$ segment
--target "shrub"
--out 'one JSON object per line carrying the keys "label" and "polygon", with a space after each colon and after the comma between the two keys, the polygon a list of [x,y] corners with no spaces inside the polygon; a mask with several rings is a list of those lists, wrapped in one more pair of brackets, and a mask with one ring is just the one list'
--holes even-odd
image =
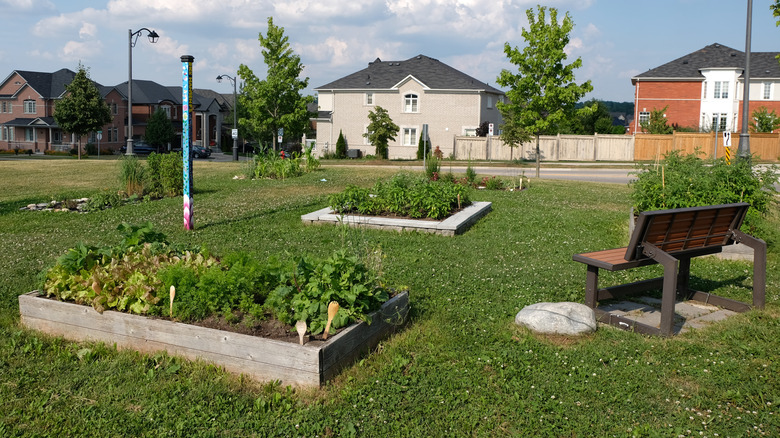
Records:
{"label": "shrub", "polygon": [[635,172],[637,179],[630,184],[633,188],[632,198],[637,212],[661,209],[667,209],[742,202],[751,204],[745,223],[753,233],[764,215],[769,212],[773,197],[777,192],[774,185],[779,180],[774,168],[763,169],[752,168],[747,160],[738,160],[730,165],[722,158],[709,165],[695,154],[683,155],[677,150],[664,155],[664,159],[660,166],[650,165],[641,167]]}
{"label": "shrub", "polygon": [[[254,178],[263,178],[282,179],[299,176],[306,172],[310,172],[319,167],[319,161],[308,150],[305,158],[297,154],[293,157],[284,159],[280,156],[274,153],[255,155],[246,172]],[[306,159],[306,163],[302,165],[304,159]]]}
{"label": "shrub", "polygon": [[341,130],[340,131],[339,136],[337,140],[336,147],[336,158],[343,159],[347,157],[347,146],[346,141]]}
{"label": "shrub", "polygon": [[476,171],[472,168],[473,167],[469,164],[466,170],[466,179],[469,185],[475,185],[477,176]]}
{"label": "shrub", "polygon": [[154,197],[178,196],[183,193],[183,162],[181,153],[169,153],[163,154],[151,153],[147,159],[147,169],[145,183],[145,188],[147,193]]}
{"label": "shrub", "polygon": [[441,160],[429,153],[425,164],[425,168],[426,176],[430,179],[434,180],[438,179],[439,174],[441,166]]}

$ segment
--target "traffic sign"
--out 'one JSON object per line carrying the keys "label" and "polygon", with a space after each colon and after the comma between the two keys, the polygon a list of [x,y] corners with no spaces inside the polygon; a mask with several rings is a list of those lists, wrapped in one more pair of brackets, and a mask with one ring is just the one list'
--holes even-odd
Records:
{"label": "traffic sign", "polygon": [[731,145],[731,132],[729,131],[725,131],[722,133],[723,137],[723,143],[725,147],[730,147]]}

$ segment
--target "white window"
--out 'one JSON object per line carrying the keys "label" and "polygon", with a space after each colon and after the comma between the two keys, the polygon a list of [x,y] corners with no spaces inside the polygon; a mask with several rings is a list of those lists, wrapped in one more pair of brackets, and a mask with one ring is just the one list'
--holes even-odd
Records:
{"label": "white window", "polygon": [[650,118],[650,113],[645,111],[643,111],[639,113],[639,121],[640,125],[643,124],[648,123]]}
{"label": "white window", "polygon": [[763,99],[767,100],[771,98],[771,82],[764,82],[763,85]]}
{"label": "white window", "polygon": [[403,128],[403,146],[417,146],[417,128]]}
{"label": "white window", "polygon": [[374,105],[373,93],[369,92],[370,93],[366,93],[365,97],[365,101],[366,105],[370,105],[368,106]]}
{"label": "white window", "polygon": [[35,114],[36,112],[36,104],[35,100],[25,100],[24,103],[24,113],[27,114]]}
{"label": "white window", "polygon": [[405,95],[404,100],[404,112],[411,113],[418,113],[418,95],[411,93]]}
{"label": "white window", "polygon": [[0,106],[0,111],[1,113],[5,113],[7,112],[6,107],[7,109],[7,104],[6,102],[2,102],[2,104]]}
{"label": "white window", "polygon": [[728,99],[728,93],[729,83],[726,81],[716,81],[714,84],[714,99]]}
{"label": "white window", "polygon": [[712,129],[722,132],[727,130],[727,113],[714,113],[712,119]]}
{"label": "white window", "polygon": [[167,118],[170,119],[171,119],[171,107],[166,105],[167,106],[163,106],[159,107],[165,112]]}
{"label": "white window", "polygon": [[1,141],[5,141],[9,139],[7,137],[8,135],[8,131],[7,133],[8,128],[4,126],[0,130],[0,139]]}
{"label": "white window", "polygon": [[493,108],[493,97],[491,96],[487,96],[487,108]]}
{"label": "white window", "polygon": [[35,132],[34,128],[25,128],[25,141],[26,141],[30,142],[35,141]]}
{"label": "white window", "polygon": [[704,81],[703,86],[703,98],[706,99],[707,97],[707,81]]}
{"label": "white window", "polygon": [[118,129],[119,128],[115,127],[113,129],[113,138],[115,142],[119,141],[118,134]]}

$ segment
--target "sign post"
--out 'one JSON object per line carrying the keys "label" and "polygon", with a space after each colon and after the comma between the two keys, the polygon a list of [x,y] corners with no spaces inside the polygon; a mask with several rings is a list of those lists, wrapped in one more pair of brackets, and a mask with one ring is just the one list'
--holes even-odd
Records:
{"label": "sign post", "polygon": [[190,55],[181,55],[182,69],[182,114],[183,118],[182,127],[182,146],[183,168],[183,204],[184,224],[185,230],[192,230],[194,226],[193,217],[193,185],[192,162],[191,146],[192,132],[192,107],[190,106],[192,99],[192,64],[195,58]]}
{"label": "sign post", "polygon": [[725,153],[726,162],[731,165],[730,161],[731,153],[730,149],[731,145],[731,132],[729,131],[725,131],[722,133],[723,137],[723,142]]}

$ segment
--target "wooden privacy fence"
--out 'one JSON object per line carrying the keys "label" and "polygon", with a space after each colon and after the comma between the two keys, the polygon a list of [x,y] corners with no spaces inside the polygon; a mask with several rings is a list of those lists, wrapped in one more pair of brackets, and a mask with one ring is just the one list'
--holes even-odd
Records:
{"label": "wooden privacy fence", "polygon": [[[702,158],[724,157],[723,135],[712,133],[680,133],[676,132],[670,135],[639,134],[633,135],[563,135],[539,137],[539,153],[542,161],[656,161],[672,150],[678,150],[686,154],[691,154],[698,150]],[[457,160],[536,160],[536,138],[513,148],[504,144],[497,135],[492,137],[455,137],[452,154]],[[750,134],[750,151],[763,161],[780,162],[780,134]],[[739,133],[731,133],[731,155],[736,156],[739,139]]]}

